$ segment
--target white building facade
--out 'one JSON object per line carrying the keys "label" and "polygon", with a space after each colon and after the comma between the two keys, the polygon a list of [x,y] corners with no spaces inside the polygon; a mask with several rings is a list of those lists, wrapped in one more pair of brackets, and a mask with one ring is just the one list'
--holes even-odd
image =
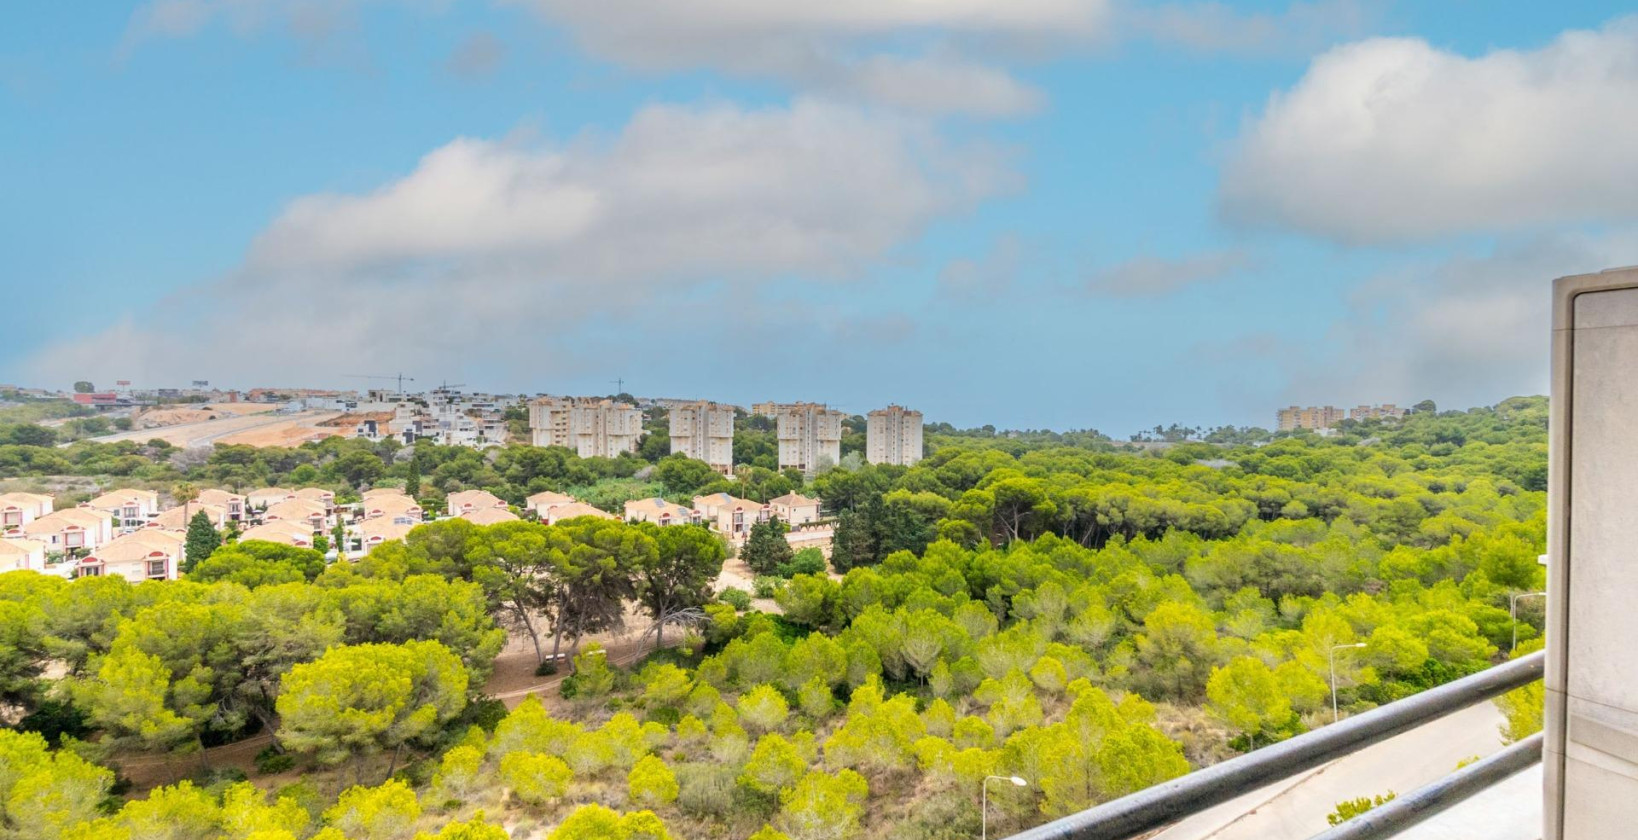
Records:
{"label": "white building facade", "polygon": [[920,412],[909,410],[897,405],[891,405],[886,408],[873,411],[868,414],[866,456],[868,463],[910,466],[920,461],[923,453],[923,417]]}
{"label": "white building facade", "polygon": [[797,403],[780,407],[777,416],[778,462],[780,469],[794,468],[810,475],[822,468],[836,465],[840,459],[843,413],[831,410],[822,404]]}
{"label": "white building facade", "polygon": [[575,450],[580,457],[616,457],[625,452],[636,453],[643,431],[643,413],[634,406],[610,400],[582,399],[545,396],[531,402],[529,407],[532,444],[536,446],[562,446]]}
{"label": "white building facade", "polygon": [[675,406],[669,411],[670,452],[704,462],[723,475],[731,475],[733,466],[733,444],[735,413],[732,408],[705,401]]}

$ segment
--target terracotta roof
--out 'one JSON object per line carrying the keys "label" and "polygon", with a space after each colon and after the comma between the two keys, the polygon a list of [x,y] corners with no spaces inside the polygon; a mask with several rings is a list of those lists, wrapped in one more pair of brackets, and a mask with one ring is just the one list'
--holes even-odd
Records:
{"label": "terracotta roof", "polygon": [[618,518],[602,510],[581,502],[575,502],[567,504],[554,506],[548,510],[548,518],[553,522],[585,516],[590,516],[608,519],[616,519]]}
{"label": "terracotta roof", "polygon": [[378,512],[384,515],[389,515],[408,512],[413,509],[420,510],[421,506],[413,499],[407,496],[393,496],[383,495],[369,500],[364,506],[367,515]]}
{"label": "terracotta roof", "polygon": [[177,530],[185,529],[193,517],[204,511],[213,522],[219,524],[227,520],[228,514],[225,506],[199,502],[191,502],[186,505],[174,507],[160,513],[148,523],[150,528]]}
{"label": "terracotta roof", "polygon": [[152,507],[157,507],[158,501],[158,494],[152,491],[131,488],[109,491],[87,502],[84,506],[97,510],[111,510],[119,508],[133,500],[145,502]]}
{"label": "terracotta roof", "polygon": [[201,491],[195,501],[203,503],[225,506],[229,501],[236,500],[243,503],[247,497],[240,494],[236,494],[226,490],[212,488]]}
{"label": "terracotta roof", "polygon": [[493,494],[483,490],[467,490],[450,494],[447,498],[447,503],[452,510],[457,510],[468,506],[476,508],[486,507],[491,508],[505,508],[505,502]]}
{"label": "terracotta roof", "polygon": [[543,491],[532,495],[525,499],[528,507],[537,508],[543,505],[549,506],[561,504],[573,503],[577,501],[573,496],[553,491]]}
{"label": "terracotta roof", "polygon": [[412,524],[399,523],[388,517],[381,517],[365,520],[359,524],[358,529],[361,536],[368,540],[377,538],[381,541],[402,539],[416,526]]}
{"label": "terracotta roof", "polygon": [[54,503],[54,496],[19,492],[0,494],[0,508],[11,507],[27,508],[39,510],[43,506],[48,508]]}
{"label": "terracotta roof", "polygon": [[797,507],[816,506],[820,504],[819,500],[806,497],[796,493],[792,493],[770,500],[769,505],[778,505],[788,507]]}
{"label": "terracotta roof", "polygon": [[268,507],[263,514],[264,521],[275,518],[280,519],[309,519],[316,516],[323,516],[327,513],[324,503],[308,499],[297,498],[285,501]]}
{"label": "terracotta roof", "polygon": [[302,524],[286,520],[279,520],[249,529],[241,534],[240,541],[259,540],[304,547],[310,546],[314,533]]}
{"label": "terracotta roof", "polygon": [[669,502],[663,498],[655,497],[649,499],[633,500],[625,503],[625,510],[628,516],[645,511],[656,514],[665,512],[669,512],[675,516],[691,517],[694,511],[686,506]]}
{"label": "terracotta roof", "polygon": [[328,501],[333,500],[335,493],[332,491],[317,487],[305,487],[295,491],[295,495],[301,499],[306,499],[316,501]]}
{"label": "terracotta roof", "polygon": [[21,538],[0,539],[0,555],[15,555],[24,556],[42,552],[46,549],[46,544],[39,541]]}
{"label": "terracotta roof", "polygon": [[157,551],[173,557],[180,555],[185,540],[179,533],[150,529],[135,532],[121,536],[94,551],[87,559],[110,563],[120,563],[144,560]]}
{"label": "terracotta roof", "polygon": [[380,496],[389,495],[402,496],[406,495],[402,488],[383,487],[381,488],[373,488],[363,492],[361,498],[367,500]]}
{"label": "terracotta roof", "polygon": [[110,522],[105,514],[95,511],[76,508],[69,508],[47,514],[21,526],[21,531],[26,534],[39,533],[51,533],[59,531],[70,525],[84,529],[92,529]]}
{"label": "terracotta roof", "polygon": [[490,525],[505,522],[519,521],[520,518],[506,509],[487,507],[480,507],[463,513],[458,517],[479,525]]}

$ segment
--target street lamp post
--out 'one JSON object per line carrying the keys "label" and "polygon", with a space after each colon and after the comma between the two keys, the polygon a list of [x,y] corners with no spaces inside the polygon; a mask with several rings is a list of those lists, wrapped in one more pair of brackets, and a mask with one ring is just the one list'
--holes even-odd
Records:
{"label": "street lamp post", "polygon": [[1517,602],[1521,599],[1530,597],[1545,596],[1547,592],[1529,592],[1527,593],[1515,593],[1510,595],[1510,616],[1512,627],[1512,645],[1510,649],[1510,653],[1516,649],[1517,643],[1517,636],[1518,622],[1516,614],[1516,608]]}
{"label": "street lamp post", "polygon": [[1027,781],[1017,776],[1003,777],[994,775],[985,777],[981,784],[981,840],[987,840],[987,795],[988,783],[993,780],[1007,781],[1016,786],[1023,787],[1027,785]]}
{"label": "street lamp post", "polygon": [[1343,649],[1355,649],[1367,647],[1365,643],[1354,643],[1331,646],[1329,653],[1329,662],[1331,697],[1333,710],[1333,724],[1339,720],[1337,696],[1337,687],[1335,667],[1335,651]]}

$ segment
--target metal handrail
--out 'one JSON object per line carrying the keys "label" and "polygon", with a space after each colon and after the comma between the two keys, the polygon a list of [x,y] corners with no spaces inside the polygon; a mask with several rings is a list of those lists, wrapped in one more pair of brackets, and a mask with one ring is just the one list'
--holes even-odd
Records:
{"label": "metal handrail", "polygon": [[1273,782],[1313,768],[1462,709],[1539,680],[1543,674],[1546,653],[1537,652],[1318,729],[1012,836],[1012,840],[1122,840],[1163,826]]}
{"label": "metal handrail", "polygon": [[1310,840],[1380,840],[1392,837],[1539,762],[1542,754],[1543,734],[1537,733],[1494,754],[1465,767],[1433,783],[1387,802],[1334,827]]}

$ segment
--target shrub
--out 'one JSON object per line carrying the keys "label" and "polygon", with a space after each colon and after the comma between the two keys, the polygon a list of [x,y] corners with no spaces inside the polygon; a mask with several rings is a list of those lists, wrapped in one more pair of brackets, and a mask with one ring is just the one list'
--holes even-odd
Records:
{"label": "shrub", "polygon": [[718,600],[741,611],[748,609],[751,605],[752,599],[751,595],[743,590],[730,586],[718,594]]}
{"label": "shrub", "polygon": [[735,812],[735,770],[731,767],[718,764],[695,764],[679,766],[675,771],[679,787],[676,804],[686,813],[698,817],[724,818]]}
{"label": "shrub", "polygon": [[753,582],[753,590],[756,598],[773,598],[785,582],[782,578],[766,575],[756,576]]}
{"label": "shrub", "polygon": [[258,773],[265,775],[271,775],[287,771],[294,767],[295,761],[293,756],[278,751],[275,747],[269,746],[255,756],[254,763]]}
{"label": "shrub", "polygon": [[1374,797],[1362,797],[1355,799],[1338,802],[1334,811],[1327,815],[1327,821],[1331,826],[1335,826],[1395,799],[1397,794],[1390,791],[1384,795],[1378,795]]}
{"label": "shrub", "polygon": [[800,574],[824,574],[828,572],[828,567],[822,552],[817,548],[804,548],[795,554],[792,559],[779,567],[777,574],[781,577],[790,578]]}

